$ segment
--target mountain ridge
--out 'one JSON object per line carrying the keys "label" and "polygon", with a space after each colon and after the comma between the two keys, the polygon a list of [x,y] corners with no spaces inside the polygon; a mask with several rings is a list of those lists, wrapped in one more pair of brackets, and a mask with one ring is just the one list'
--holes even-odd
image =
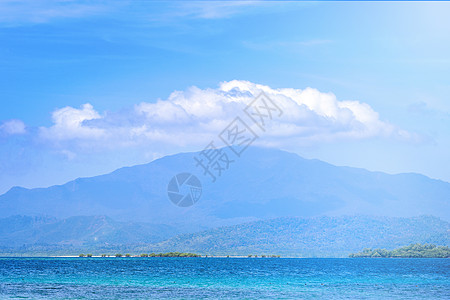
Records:
{"label": "mountain ridge", "polygon": [[107,216],[75,216],[64,219],[58,219],[50,217],[14,216],[0,219],[0,239],[0,246],[15,248],[23,246],[38,245],[58,245],[72,247],[83,245],[87,245],[130,244],[146,244],[161,241],[183,232],[173,226],[153,224],[138,222],[119,222]]}
{"label": "mountain ridge", "polygon": [[[14,190],[32,190],[45,189],[53,187],[63,186],[71,182],[80,180],[93,178],[110,175],[111,174],[124,169],[128,169],[142,166],[146,166],[154,162],[164,158],[167,158],[179,155],[191,155],[198,154],[200,151],[194,151],[192,152],[182,152],[174,154],[167,155],[153,160],[146,163],[138,164],[130,166],[126,166],[120,167],[110,172],[99,174],[98,175],[78,177],[61,184],[57,184],[46,187],[39,187],[29,188],[21,186],[13,186],[8,190],[0,195],[0,197]],[[410,172],[390,173],[382,171],[375,170],[371,170],[361,167],[357,167],[342,165],[335,165],[331,163],[318,159],[314,158],[306,158],[299,155],[294,152],[279,149],[278,151],[281,151],[287,153],[292,154],[301,158],[308,161],[313,161],[327,164],[336,167],[344,169],[348,169],[359,170],[365,172],[369,172],[375,174],[381,174],[393,176],[417,176],[431,180],[438,181],[443,183],[450,184],[450,182],[439,178],[434,178],[424,174],[416,172]],[[254,146],[251,148],[260,148],[255,146]],[[219,149],[225,149],[225,147]]]}
{"label": "mountain ridge", "polygon": [[[321,215],[367,214],[405,217],[429,213],[450,221],[450,184],[415,173],[404,173],[393,175],[380,172],[373,172],[360,168],[338,167],[316,159],[305,159],[296,154],[275,149],[251,147],[213,184],[195,165],[193,158],[198,152],[181,153],[163,157],[146,164],[120,168],[110,173],[91,177],[79,178],[61,185],[35,189],[15,188],[0,196],[0,218],[19,214],[26,215],[49,215],[59,218],[84,215],[107,215],[119,221],[138,221],[159,224],[176,224],[189,227],[192,231],[255,220],[287,216],[311,217]],[[202,181],[203,194],[199,202],[188,209],[178,208],[167,199],[167,184],[173,176],[182,172],[189,172],[195,175]]]}
{"label": "mountain ridge", "polygon": [[223,226],[191,233],[178,231],[176,227],[135,222],[119,222],[105,216],[79,216],[61,220],[45,217],[16,216],[0,219],[0,253],[7,255],[17,255],[42,253],[42,255],[76,255],[80,253],[113,253],[123,251],[134,253],[169,252],[177,252],[194,251],[198,253],[212,255],[231,255],[278,254],[284,256],[317,257],[345,257],[350,253],[367,247],[393,249],[400,246],[419,243],[450,245],[450,223],[435,217],[426,215],[408,218],[365,216],[343,216],[335,217],[321,216],[308,218],[294,217],[286,217],[248,222],[236,225]]}
{"label": "mountain ridge", "polygon": [[390,249],[415,243],[423,243],[443,245],[450,245],[450,223],[429,215],[408,218],[367,216],[348,216],[332,217],[324,216],[307,218],[291,217],[282,217],[274,219],[255,221],[241,224],[210,229],[202,232],[181,234],[155,245],[158,251],[167,251],[167,249],[184,249],[184,251],[197,251],[218,254],[230,254],[247,255],[257,253],[291,255],[298,255],[306,257],[314,257],[347,256],[349,252],[367,248],[385,248]]}

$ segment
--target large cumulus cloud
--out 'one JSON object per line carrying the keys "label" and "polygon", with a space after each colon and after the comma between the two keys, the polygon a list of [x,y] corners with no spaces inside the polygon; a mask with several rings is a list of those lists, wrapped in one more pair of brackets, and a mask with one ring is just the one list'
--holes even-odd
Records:
{"label": "large cumulus cloud", "polygon": [[299,89],[289,88],[278,89],[246,81],[233,80],[221,83],[218,88],[209,88],[203,89],[192,87],[184,91],[175,91],[167,99],[154,102],[143,102],[120,112],[99,113],[88,103],[79,108],[65,107],[53,112],[53,126],[40,128],[40,137],[60,147],[79,147],[85,149],[96,149],[145,145],[164,145],[178,147],[200,147],[205,145],[220,132],[237,116],[242,116],[244,108],[258,95],[263,92],[278,105],[283,112],[282,116],[271,121],[258,143],[278,146],[289,145],[304,145],[350,139],[364,139],[376,137],[403,139],[414,139],[413,135],[381,119],[378,113],[366,103],[358,101],[339,101],[334,94],[321,92],[312,88]]}

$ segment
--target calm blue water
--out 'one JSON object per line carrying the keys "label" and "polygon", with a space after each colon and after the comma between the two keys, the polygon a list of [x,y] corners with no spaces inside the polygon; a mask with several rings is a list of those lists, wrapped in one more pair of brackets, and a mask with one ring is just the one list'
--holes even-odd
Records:
{"label": "calm blue water", "polygon": [[307,299],[321,298],[328,299],[450,299],[450,259],[288,259],[206,258],[0,258],[0,299],[28,298],[39,299],[45,298],[58,299],[140,299],[144,298],[183,299]]}

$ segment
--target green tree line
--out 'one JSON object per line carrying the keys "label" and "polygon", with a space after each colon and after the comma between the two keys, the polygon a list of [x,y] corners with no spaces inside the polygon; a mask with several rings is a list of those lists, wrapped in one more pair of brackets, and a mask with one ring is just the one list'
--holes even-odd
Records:
{"label": "green tree line", "polygon": [[354,258],[363,257],[371,257],[375,258],[379,257],[394,258],[450,258],[450,248],[446,246],[438,246],[431,244],[418,244],[413,244],[392,250],[380,249],[374,249],[368,248],[364,249],[360,252],[356,253],[352,253],[348,256]]}

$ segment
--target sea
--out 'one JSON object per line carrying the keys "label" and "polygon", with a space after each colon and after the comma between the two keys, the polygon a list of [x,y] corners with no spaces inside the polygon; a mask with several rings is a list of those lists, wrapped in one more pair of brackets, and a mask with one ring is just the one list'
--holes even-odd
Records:
{"label": "sea", "polygon": [[324,258],[150,258],[97,258],[0,258],[0,299],[446,299],[450,299],[450,259]]}

